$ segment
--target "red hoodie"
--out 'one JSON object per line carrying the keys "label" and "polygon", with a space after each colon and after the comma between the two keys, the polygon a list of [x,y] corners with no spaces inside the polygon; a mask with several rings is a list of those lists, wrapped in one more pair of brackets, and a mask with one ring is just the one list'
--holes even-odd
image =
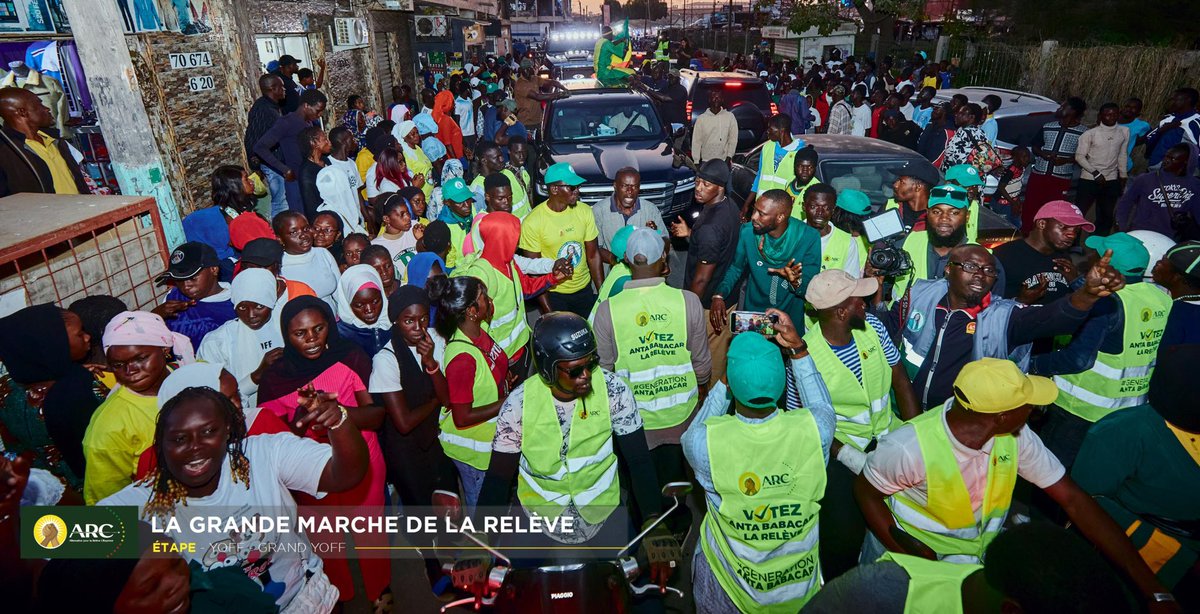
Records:
{"label": "red hoodie", "polygon": [[452,158],[462,158],[464,154],[463,137],[462,132],[452,116],[454,104],[454,95],[448,90],[443,90],[436,95],[431,115],[437,124],[438,128],[437,138],[446,146]]}

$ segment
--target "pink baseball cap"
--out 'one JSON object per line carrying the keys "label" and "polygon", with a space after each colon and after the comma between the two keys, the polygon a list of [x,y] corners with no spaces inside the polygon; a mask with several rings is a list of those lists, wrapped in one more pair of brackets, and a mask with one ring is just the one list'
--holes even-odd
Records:
{"label": "pink baseball cap", "polygon": [[1079,226],[1089,233],[1094,232],[1095,228],[1094,224],[1088,221],[1078,207],[1066,200],[1055,200],[1044,204],[1035,215],[1034,220],[1045,219],[1051,219],[1069,226]]}

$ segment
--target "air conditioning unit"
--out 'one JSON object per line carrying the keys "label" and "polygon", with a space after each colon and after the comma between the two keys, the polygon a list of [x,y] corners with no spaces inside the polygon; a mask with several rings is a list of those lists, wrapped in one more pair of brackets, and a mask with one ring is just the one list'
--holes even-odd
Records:
{"label": "air conditioning unit", "polygon": [[446,37],[448,29],[448,19],[443,15],[419,15],[413,18],[417,37]]}
{"label": "air conditioning unit", "polygon": [[334,18],[333,27],[334,51],[357,48],[369,46],[370,42],[369,27],[366,18]]}
{"label": "air conditioning unit", "polygon": [[383,0],[383,4],[385,8],[406,11],[414,11],[414,0]]}

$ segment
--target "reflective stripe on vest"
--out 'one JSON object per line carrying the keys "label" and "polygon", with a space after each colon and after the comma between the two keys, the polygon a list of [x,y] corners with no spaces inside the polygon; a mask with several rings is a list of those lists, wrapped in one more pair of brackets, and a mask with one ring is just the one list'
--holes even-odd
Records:
{"label": "reflective stripe on vest", "polygon": [[1146,403],[1150,376],[1153,371],[1157,352],[1172,303],[1171,297],[1151,283],[1129,284],[1117,292],[1124,317],[1123,339],[1120,354],[1097,353],[1093,367],[1085,372],[1053,377],[1061,392],[1055,404],[1072,414],[1093,423],[1114,411]]}
{"label": "reflective stripe on vest", "polygon": [[509,178],[510,183],[512,190],[512,202],[511,213],[516,216],[522,221],[527,217],[531,210],[528,192],[526,188],[529,184],[528,173],[522,169],[522,176],[520,181],[512,170],[508,169],[504,169],[501,173]]}
{"label": "reflective stripe on vest", "polygon": [[622,261],[614,265],[610,270],[602,283],[598,293],[596,302],[593,305],[588,317],[589,324],[594,324],[595,317],[599,307],[600,303],[610,298],[616,282],[623,278],[627,280],[631,277],[631,273],[627,265]]}
{"label": "reflective stripe on vest", "polygon": [[[450,408],[443,408],[440,422],[440,439],[447,456],[481,470],[486,470],[489,465],[496,426],[496,418],[460,430],[454,423]],[[473,384],[473,407],[482,407],[496,402],[499,398],[499,391],[487,361],[480,350],[460,331],[456,330],[446,346],[444,360],[444,365],[449,365],[454,358],[461,354],[467,354],[473,358],[475,365],[475,374]]]}
{"label": "reflective stripe on vest", "polygon": [[698,387],[687,345],[687,309],[682,291],[668,286],[663,282],[651,286],[626,289],[609,299],[616,349],[615,371],[628,381],[647,430],[663,429],[679,425],[689,418],[696,406]]}
{"label": "reflective stripe on vest", "polygon": [[781,146],[774,141],[768,141],[761,150],[757,194],[761,195],[771,189],[782,189],[786,190],[795,178],[794,159],[798,148],[786,152],[779,164],[775,166],[775,158],[776,148]]}
{"label": "reflective stripe on vest", "polygon": [[717,509],[710,507],[702,524],[701,547],[716,580],[742,612],[769,613],[796,613],[820,587],[820,567],[818,557],[818,517],[826,481],[825,466],[817,424],[808,410],[781,411],[765,422],[748,423],[733,415],[716,416],[705,421],[712,482],[721,503]]}
{"label": "reflective stripe on vest", "polygon": [[931,410],[909,421],[915,430],[926,472],[927,504],[921,505],[901,490],[886,500],[896,520],[903,530],[935,551],[941,561],[979,563],[987,546],[1000,530],[1008,513],[1017,476],[1018,458],[1018,443],[1015,437],[1008,435],[994,437],[980,519],[976,520],[970,495],[958,464],[943,416],[952,404],[949,400],[941,410]]}
{"label": "reflective stripe on vest", "polygon": [[511,278],[505,276],[485,259],[474,254],[466,259],[464,263],[452,272],[451,277],[471,276],[479,279],[485,284],[489,296],[493,301],[495,309],[491,322],[483,324],[483,328],[504,350],[509,357],[513,356],[528,343],[530,333],[526,318],[525,303],[523,290],[520,286],[519,274],[515,265],[509,264]]}
{"label": "reflective stripe on vest", "polygon": [[619,480],[617,476],[617,460],[613,450],[612,422],[606,384],[601,371],[595,370],[592,376],[601,379],[587,397],[578,400],[570,418],[568,446],[564,463],[562,456],[563,435],[553,397],[548,387],[537,377],[525,381],[522,402],[522,449],[518,474],[518,499],[525,509],[547,518],[557,518],[568,505],[573,503],[587,523],[596,524],[607,518],[619,503]]}
{"label": "reflective stripe on vest", "polygon": [[982,569],[982,565],[948,563],[943,561],[933,561],[920,557],[890,552],[886,552],[879,560],[893,562],[900,566],[910,577],[905,604],[904,614],[963,614],[961,589],[964,579]]}
{"label": "reflective stripe on vest", "polygon": [[887,363],[878,335],[872,327],[851,332],[860,360],[862,375],[861,383],[833,351],[818,325],[808,332],[804,337],[818,371],[823,375],[836,415],[835,437],[844,444],[849,444],[860,451],[864,450],[872,439],[876,439],[891,430],[894,418],[890,408],[891,368]]}

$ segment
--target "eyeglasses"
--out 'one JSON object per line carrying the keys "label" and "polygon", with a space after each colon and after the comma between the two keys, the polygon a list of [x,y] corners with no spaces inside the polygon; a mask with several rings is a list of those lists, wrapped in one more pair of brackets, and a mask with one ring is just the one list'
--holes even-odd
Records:
{"label": "eyeglasses", "polygon": [[965,273],[972,274],[982,274],[988,277],[996,277],[998,273],[998,269],[993,266],[981,266],[977,264],[969,262],[960,262],[950,261],[949,264],[960,267]]}
{"label": "eyeglasses", "polygon": [[577,379],[583,376],[585,372],[589,373],[594,372],[599,365],[599,358],[594,353],[586,364],[579,365],[569,370],[564,369],[561,364],[556,367],[571,379]]}
{"label": "eyeglasses", "polygon": [[955,201],[955,202],[966,203],[967,201],[967,196],[962,191],[946,188],[938,187],[930,190],[930,198],[943,198]]}

